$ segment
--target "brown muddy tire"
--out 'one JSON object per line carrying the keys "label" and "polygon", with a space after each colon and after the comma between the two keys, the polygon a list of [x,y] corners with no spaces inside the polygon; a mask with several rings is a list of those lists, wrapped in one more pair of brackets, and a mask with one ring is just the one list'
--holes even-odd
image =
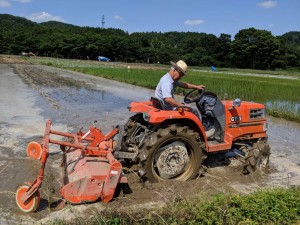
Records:
{"label": "brown muddy tire", "polygon": [[187,127],[187,126],[172,125],[168,127],[160,129],[148,137],[145,141],[147,152],[147,156],[143,162],[143,169],[145,172],[145,177],[151,182],[158,182],[168,180],[186,181],[194,178],[198,175],[204,156],[202,148],[202,143],[198,134]]}
{"label": "brown muddy tire", "polygon": [[258,142],[254,144],[252,149],[247,153],[245,160],[245,164],[243,173],[246,174],[252,173],[256,171],[258,169],[263,169],[267,167],[269,163],[270,149],[270,147],[266,141],[258,141]]}
{"label": "brown muddy tire", "polygon": [[123,128],[124,128],[124,134],[122,134],[123,138],[122,139],[121,148],[126,149],[125,143],[130,137],[134,131],[136,127],[138,122],[142,123],[143,119],[141,112],[136,114],[130,117],[126,123]]}

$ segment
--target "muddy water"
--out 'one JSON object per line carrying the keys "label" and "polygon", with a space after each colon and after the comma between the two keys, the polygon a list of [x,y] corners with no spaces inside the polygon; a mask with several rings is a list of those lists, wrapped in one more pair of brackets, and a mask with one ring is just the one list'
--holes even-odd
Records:
{"label": "muddy water", "polygon": [[13,68],[6,65],[0,64],[0,138],[0,176],[1,180],[0,187],[0,194],[1,216],[0,223],[2,224],[6,222],[22,220],[27,220],[27,217],[21,218],[20,219],[14,206],[14,192],[19,181],[28,179],[34,175],[32,167],[36,167],[36,163],[25,160],[25,153],[24,149],[26,145],[23,141],[28,138],[39,135],[43,132],[43,128],[42,124],[44,120],[40,113],[41,113],[40,109],[35,107],[34,104],[38,97],[34,92],[25,85],[19,77],[14,74]]}
{"label": "muddy water", "polygon": [[268,185],[284,185],[300,185],[300,124],[290,122],[280,119],[273,118],[269,118],[269,129],[268,127],[269,142],[272,148],[271,163],[275,168],[277,170],[269,175],[267,181]]}
{"label": "muddy water", "polygon": [[[72,132],[82,127],[86,130],[95,121],[99,121],[95,124],[100,127],[104,133],[109,132],[116,124],[124,124],[128,117],[132,115],[127,109],[128,104],[133,101],[147,101],[154,91],[104,79],[48,67],[25,65],[10,66],[0,63],[0,175],[1,180],[0,187],[0,224],[34,223],[39,220],[43,222],[55,218],[62,218],[66,219],[76,216],[76,211],[83,212],[92,208],[100,209],[104,207],[124,207],[128,205],[145,204],[150,205],[156,202],[164,201],[182,193],[193,195],[202,190],[214,192],[223,191],[236,191],[242,193],[249,193],[261,187],[300,185],[300,124],[273,118],[269,118],[269,127],[268,134],[272,152],[269,172],[263,175],[243,176],[233,163],[228,166],[216,166],[208,169],[205,176],[192,181],[178,184],[153,184],[150,189],[142,186],[134,174],[129,174],[129,180],[133,193],[108,204],[98,203],[67,208],[58,212],[50,212],[47,207],[45,185],[41,188],[42,204],[40,212],[28,215],[20,213],[14,204],[14,192],[17,186],[25,181],[32,181],[36,177],[39,166],[38,162],[28,159],[25,152],[26,146],[29,141],[40,138],[43,133],[46,119],[51,118],[54,125],[53,129]],[[53,181],[58,183],[59,177],[58,172],[59,156],[54,154],[59,150],[53,145],[50,150],[53,156],[49,161],[46,171],[54,176]],[[61,184],[55,184],[56,188]]]}

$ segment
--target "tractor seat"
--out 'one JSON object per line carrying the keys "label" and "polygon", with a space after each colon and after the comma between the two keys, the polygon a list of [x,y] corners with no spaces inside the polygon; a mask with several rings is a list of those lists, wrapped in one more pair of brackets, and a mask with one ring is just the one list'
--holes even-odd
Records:
{"label": "tractor seat", "polygon": [[152,103],[153,107],[157,108],[158,109],[163,110],[164,106],[163,108],[163,104],[160,99],[159,99],[155,97],[151,97],[150,100]]}

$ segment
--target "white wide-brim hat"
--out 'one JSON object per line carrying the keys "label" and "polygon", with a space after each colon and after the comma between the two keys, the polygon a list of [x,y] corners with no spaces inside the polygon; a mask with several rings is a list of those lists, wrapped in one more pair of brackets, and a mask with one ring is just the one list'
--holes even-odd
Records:
{"label": "white wide-brim hat", "polygon": [[188,67],[186,63],[182,60],[180,60],[176,63],[175,63],[171,61],[172,66],[177,70],[181,71],[184,75],[186,75]]}

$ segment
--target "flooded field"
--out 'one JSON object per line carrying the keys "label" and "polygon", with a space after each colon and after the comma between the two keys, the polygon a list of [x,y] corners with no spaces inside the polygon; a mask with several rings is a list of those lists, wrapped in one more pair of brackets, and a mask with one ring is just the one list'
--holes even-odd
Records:
{"label": "flooded field", "polygon": [[28,143],[33,140],[38,140],[44,133],[46,119],[50,117],[53,122],[53,129],[65,132],[73,132],[82,128],[86,130],[92,125],[95,120],[104,133],[109,132],[114,126],[125,123],[131,114],[127,108],[130,102],[149,100],[155,91],[100,78],[44,66],[13,64],[0,64],[0,179],[0,224],[32,224],[38,221],[43,222],[57,218],[70,219],[84,214],[89,215],[88,211],[114,207],[151,207],[181,195],[191,196],[204,191],[208,193],[227,192],[249,193],[260,188],[269,187],[300,185],[300,124],[274,118],[269,118],[268,132],[271,149],[270,168],[267,174],[256,174],[249,176],[244,176],[234,165],[213,167],[208,169],[204,176],[188,182],[178,183],[165,183],[153,184],[149,187],[144,187],[133,172],[128,174],[129,184],[133,192],[125,196],[121,196],[115,200],[107,204],[100,202],[85,205],[69,206],[57,212],[52,212],[48,205],[59,198],[59,188],[61,184],[59,149],[55,146],[50,146],[50,155],[46,170],[45,182],[40,190],[42,200],[39,212],[30,214],[23,214],[17,208],[14,198],[16,187],[26,181],[32,181],[36,178],[40,163],[27,158],[25,150]]}

